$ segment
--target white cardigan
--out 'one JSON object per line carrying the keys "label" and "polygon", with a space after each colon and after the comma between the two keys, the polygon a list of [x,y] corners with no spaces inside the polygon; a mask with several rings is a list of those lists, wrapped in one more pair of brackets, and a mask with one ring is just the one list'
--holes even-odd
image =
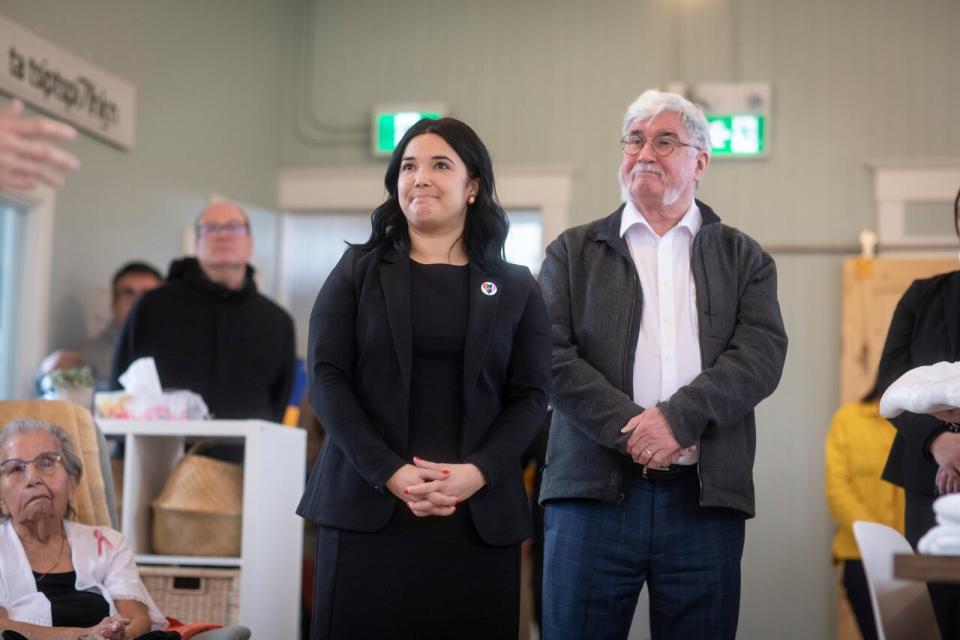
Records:
{"label": "white cardigan", "polygon": [[[152,631],[166,628],[167,622],[140,580],[132,552],[122,534],[108,527],[94,527],[65,520],[65,528],[71,551],[72,562],[77,576],[75,587],[78,591],[92,591],[100,593],[107,602],[111,616],[117,614],[114,602],[118,600],[133,600],[144,604],[148,609]],[[8,518],[0,524],[0,603],[11,620],[41,626],[52,626],[51,602],[36,588],[34,576],[25,552],[11,520]]]}

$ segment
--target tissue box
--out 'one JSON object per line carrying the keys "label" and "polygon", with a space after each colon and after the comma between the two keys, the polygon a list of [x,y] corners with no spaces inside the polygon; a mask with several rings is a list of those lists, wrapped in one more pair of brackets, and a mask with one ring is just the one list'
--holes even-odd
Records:
{"label": "tissue box", "polygon": [[206,405],[198,394],[184,390],[178,390],[149,395],[133,395],[125,391],[97,392],[94,399],[95,413],[97,417],[116,419],[165,420],[204,419],[209,414]]}

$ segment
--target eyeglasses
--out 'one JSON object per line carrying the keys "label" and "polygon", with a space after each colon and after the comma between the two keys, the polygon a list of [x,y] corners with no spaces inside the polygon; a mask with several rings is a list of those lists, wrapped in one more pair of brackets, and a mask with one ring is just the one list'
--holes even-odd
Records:
{"label": "eyeglasses", "polygon": [[[699,146],[683,142],[674,136],[670,135],[660,135],[649,140],[654,153],[659,157],[665,157],[669,155],[679,146],[691,147],[700,150]],[[620,141],[624,154],[631,156],[635,156],[640,154],[648,139],[643,136],[631,134],[623,137]]]}
{"label": "eyeglasses", "polygon": [[202,237],[216,234],[223,232],[231,236],[240,236],[248,234],[248,224],[240,222],[230,222],[225,224],[211,223],[205,223],[197,225],[197,234]]}
{"label": "eyeglasses", "polygon": [[20,459],[8,459],[0,462],[0,477],[6,480],[19,481],[26,477],[27,470],[28,466],[32,464],[39,474],[45,476],[49,476],[54,472],[58,465],[62,464],[63,458],[62,454],[54,452],[42,452],[33,459],[27,461]]}

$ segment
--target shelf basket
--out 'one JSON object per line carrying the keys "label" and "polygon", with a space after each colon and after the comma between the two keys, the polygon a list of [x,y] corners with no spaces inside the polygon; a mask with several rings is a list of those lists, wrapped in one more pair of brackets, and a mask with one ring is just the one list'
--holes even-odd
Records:
{"label": "shelf basket", "polygon": [[177,464],[167,481],[161,494],[152,502],[153,512],[152,543],[154,553],[172,555],[237,556],[241,554],[242,500],[243,471],[241,466],[194,453],[196,444]]}
{"label": "shelf basket", "polygon": [[238,624],[240,569],[220,569],[156,566],[139,566],[139,572],[144,584],[163,614],[187,623],[198,622],[212,622],[225,625]]}

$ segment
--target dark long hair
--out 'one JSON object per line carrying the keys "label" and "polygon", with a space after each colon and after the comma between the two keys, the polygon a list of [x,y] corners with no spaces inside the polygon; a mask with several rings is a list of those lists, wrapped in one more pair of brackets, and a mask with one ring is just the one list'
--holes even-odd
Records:
{"label": "dark long hair", "polygon": [[439,119],[422,119],[412,126],[400,140],[390,159],[383,182],[389,197],[371,215],[372,232],[366,243],[353,246],[363,249],[377,249],[392,247],[409,252],[410,244],[407,222],[400,205],[398,195],[398,181],[403,155],[408,144],[414,137],[429,133],[435,134],[444,139],[463,160],[470,179],[479,179],[478,192],[474,203],[468,206],[462,240],[468,259],[488,273],[499,273],[506,263],[504,247],[509,228],[509,221],[497,198],[491,158],[484,144],[473,130],[463,122],[450,117]]}
{"label": "dark long hair", "polygon": [[960,238],[960,191],[959,189],[956,198],[955,196],[954,207],[954,225],[956,233]]}

